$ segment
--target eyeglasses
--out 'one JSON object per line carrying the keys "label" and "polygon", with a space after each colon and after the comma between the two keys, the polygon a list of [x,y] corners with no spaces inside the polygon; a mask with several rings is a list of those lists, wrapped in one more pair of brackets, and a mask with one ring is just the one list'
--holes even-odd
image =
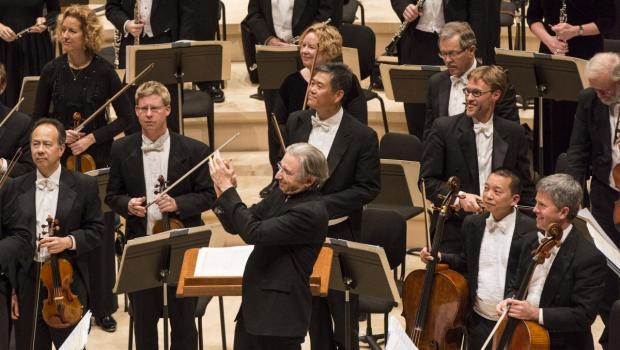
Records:
{"label": "eyeglasses", "polygon": [[491,89],[487,90],[471,90],[467,88],[465,88],[464,87],[463,92],[466,98],[470,94],[477,98],[486,93],[492,91]]}
{"label": "eyeglasses", "polygon": [[289,176],[293,176],[294,174],[290,171],[281,166],[281,162],[277,162],[278,171],[282,171],[284,175],[288,177]]}
{"label": "eyeglasses", "polygon": [[438,53],[438,55],[441,59],[445,59],[444,60],[448,58],[452,59],[459,55],[467,50],[467,48],[466,48],[459,51],[441,52]]}
{"label": "eyeglasses", "polygon": [[140,107],[136,106],[135,109],[137,113],[147,113],[150,111],[153,113],[158,113],[164,110],[167,106],[161,105],[163,106],[152,106]]}

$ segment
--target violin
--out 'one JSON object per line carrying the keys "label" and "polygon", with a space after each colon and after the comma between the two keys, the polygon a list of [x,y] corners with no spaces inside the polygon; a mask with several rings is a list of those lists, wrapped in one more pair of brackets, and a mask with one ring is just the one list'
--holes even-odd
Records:
{"label": "violin", "polygon": [[[57,254],[52,254],[50,260],[44,263],[40,272],[40,280],[47,290],[47,299],[43,301],[42,316],[45,323],[50,327],[56,329],[64,329],[73,326],[79,322],[83,313],[83,307],[78,298],[70,289],[74,273],[71,263],[66,259],[57,257]],[[48,215],[46,228],[48,236],[53,236],[59,229],[58,220],[54,220],[51,216]]]}
{"label": "violin", "polygon": [[[493,350],[500,349],[519,349],[548,350],[550,347],[550,338],[547,330],[536,322],[521,320],[506,316],[510,307],[509,305],[496,326],[497,330],[493,336]],[[514,299],[521,300],[525,300],[527,296],[529,285],[536,266],[542,264],[550,255],[552,248],[560,246],[563,232],[559,224],[553,223],[548,228],[544,237],[537,248],[532,253],[533,257],[531,262],[520,285],[520,287]]]}
{"label": "violin", "polygon": [[[153,234],[164,232],[173,229],[178,229],[184,227],[183,223],[177,218],[170,218],[167,212],[162,212],[162,219],[156,222],[153,228]],[[166,192],[167,182],[161,174],[158,178],[158,184],[154,186],[156,187],[155,194],[160,194]]]}
{"label": "violin", "polygon": [[[94,158],[90,155],[86,153],[76,155],[70,155],[67,160],[66,163],[67,168],[74,171],[83,173],[97,169],[96,168],[96,164]],[[78,111],[73,114],[74,130],[77,130],[81,123],[81,115]]]}
{"label": "violin", "polygon": [[447,265],[438,263],[439,246],[442,239],[445,221],[450,213],[455,214],[454,202],[458,195],[460,185],[457,177],[452,177],[447,181],[451,191],[445,197],[441,206],[431,249],[431,255],[435,258],[428,262],[425,270],[415,270],[406,277],[403,289],[403,310],[402,314],[406,320],[406,332],[420,350],[438,349],[447,350],[451,349],[460,350],[466,317],[469,309],[469,290],[465,277],[454,271],[449,269]]}

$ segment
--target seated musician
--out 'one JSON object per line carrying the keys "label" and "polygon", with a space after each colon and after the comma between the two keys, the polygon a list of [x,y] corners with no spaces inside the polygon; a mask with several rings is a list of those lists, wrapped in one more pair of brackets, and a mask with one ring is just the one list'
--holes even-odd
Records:
{"label": "seated musician", "polygon": [[[460,192],[458,204],[464,213],[480,211],[477,202],[483,192],[485,181],[492,170],[502,167],[510,170],[520,179],[522,186],[521,201],[527,205],[533,202],[533,186],[530,175],[527,141],[523,130],[520,125],[502,118],[496,118],[494,113],[495,107],[506,89],[506,73],[498,66],[480,66],[469,73],[467,85],[463,91],[466,97],[467,107],[464,113],[454,117],[435,119],[427,137],[421,161],[420,177],[424,180],[428,199],[437,205],[441,203],[440,196],[449,192],[445,182],[452,176],[457,176],[460,181]],[[447,221],[443,239],[440,250],[445,253],[456,253],[462,250],[459,234],[462,219],[456,218]]]}
{"label": "seated musician", "polygon": [[318,149],[308,143],[297,143],[288,147],[276,174],[279,186],[263,200],[249,208],[243,203],[235,187],[236,179],[235,171],[229,162],[222,160],[218,151],[209,166],[218,198],[214,210],[226,231],[233,234],[239,234],[246,243],[255,245],[244,270],[241,307],[236,319],[234,350],[245,350],[300,349],[309,326],[312,304],[309,282],[309,278],[327,232],[328,216],[319,188],[328,177],[328,168],[326,159]]}
{"label": "seated musician", "polygon": [[[506,296],[506,291],[516,274],[523,237],[527,233],[535,229],[534,220],[518,211],[515,207],[520,200],[520,179],[509,170],[500,168],[492,171],[485,183],[482,199],[484,208],[489,212],[483,215],[471,215],[464,218],[461,232],[464,242],[464,249],[460,254],[439,253],[440,262],[448,264],[450,268],[466,275],[470,292],[471,303],[473,310],[468,319],[467,326],[467,349],[481,349],[498,318],[495,312],[495,306]],[[423,262],[427,262],[433,258],[425,247],[420,254]]]}
{"label": "seated musician", "polygon": [[[18,148],[22,146],[23,154],[19,159],[10,175],[12,177],[17,177],[33,170],[34,168],[30,154],[29,143],[30,129],[32,125],[32,121],[29,116],[16,110],[6,121],[0,129],[0,167],[0,175],[7,171],[9,163],[14,156]],[[4,92],[7,86],[7,73],[4,65],[0,62],[0,96]],[[6,118],[11,109],[4,105],[0,101],[0,123]]]}
{"label": "seated musician", "polygon": [[[468,81],[468,74],[479,65],[476,59],[477,40],[473,31],[469,24],[465,22],[449,22],[441,29],[438,40],[439,54],[448,70],[433,75],[429,80],[423,138],[426,139],[434,120],[440,117],[458,115],[464,112],[466,97],[463,91]],[[516,93],[512,84],[508,84],[494,107],[494,116],[519,122],[519,116],[516,104]]]}
{"label": "seated musician", "polygon": [[[126,237],[130,239],[153,234],[156,222],[162,220],[162,213],[167,213],[166,217],[179,219],[185,227],[202,226],[201,213],[210,209],[215,199],[215,195],[207,167],[203,166],[183,180],[166,195],[155,195],[156,186],[161,175],[170,185],[184,175],[210,153],[209,147],[203,143],[168,130],[166,121],[171,111],[171,98],[167,88],[159,82],[149,81],[142,84],[137,90],[135,99],[136,105],[135,111],[143,132],[124,137],[114,142],[111,153],[111,166],[105,202],[117,213],[126,218]],[[136,345],[138,349],[158,349],[157,323],[162,314],[162,303],[163,297],[161,288],[153,288],[129,294],[135,325]],[[168,299],[172,332],[171,343],[172,348],[185,349],[197,349],[197,331],[194,320],[197,298],[176,298],[176,285],[168,287]],[[156,205],[145,208],[146,204],[154,201]]]}
{"label": "seated musician", "polygon": [[[358,121],[341,107],[347,87],[351,85],[352,73],[345,65],[337,63],[315,66],[315,73],[312,77],[308,100],[309,110],[297,111],[290,115],[286,127],[287,143],[307,142],[318,148],[328,160],[330,171],[329,178],[321,189],[330,219],[336,220],[329,228],[328,237],[356,241],[360,236],[362,208],[376,197],[380,189],[380,171],[378,141],[375,131]],[[312,349],[332,349],[345,346],[344,292],[330,290],[327,298],[315,298],[310,333]],[[358,324],[357,299],[355,295],[351,300],[351,338],[352,350],[358,349]]]}
{"label": "seated musician", "polygon": [[[53,344],[58,349],[76,325],[60,329],[48,326],[42,318],[42,301],[48,297],[49,292],[41,283],[40,300],[35,300],[36,278],[39,262],[50,262],[51,253],[69,261],[73,269],[73,279],[70,289],[78,298],[85,313],[89,308],[89,274],[87,261],[88,253],[99,244],[103,228],[103,219],[96,178],[71,171],[61,166],[60,160],[65,148],[65,140],[66,134],[63,126],[58,120],[42,118],[35,123],[31,136],[30,147],[36,170],[14,179],[11,185],[10,195],[14,197],[16,205],[20,208],[19,219],[31,232],[36,233],[39,248],[34,255],[18,261],[14,264],[16,283],[16,294],[13,298],[12,313],[15,323],[16,349],[30,349],[35,301],[38,305],[38,315],[36,323],[35,349],[51,349]],[[51,235],[41,236],[48,217],[57,218],[59,230]],[[41,281],[46,279],[42,274]]]}
{"label": "seated musician", "polygon": [[[572,221],[576,217],[582,197],[581,185],[568,174],[556,174],[541,179],[537,184],[536,205],[534,209],[536,216],[536,224],[539,230],[545,230],[552,223],[560,224],[563,234],[560,246],[552,249],[549,256],[543,264],[536,267],[530,282],[526,300],[506,299],[497,305],[497,314],[503,313],[507,305],[511,304],[508,316],[519,319],[533,321],[545,327],[550,335],[551,349],[566,349],[583,350],[594,349],[591,328],[604,294],[606,271],[606,260],[602,253],[573,226]],[[532,259],[531,253],[539,244],[540,232],[530,232],[524,239],[517,277],[510,288],[509,293],[517,291],[521,282]]]}

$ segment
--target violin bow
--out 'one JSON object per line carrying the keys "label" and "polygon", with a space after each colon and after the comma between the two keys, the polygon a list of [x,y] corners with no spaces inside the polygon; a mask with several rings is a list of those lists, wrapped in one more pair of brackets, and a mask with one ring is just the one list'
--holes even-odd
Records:
{"label": "violin bow", "polygon": [[271,113],[271,121],[275,129],[282,152],[284,153],[286,152],[286,148],[284,140],[278,123],[275,113]]}
{"label": "violin bow", "polygon": [[315,55],[311,66],[309,79],[308,84],[306,91],[302,108],[302,110],[305,110],[307,106],[307,103],[311,86],[313,76],[316,62],[319,52],[320,45],[317,42],[317,46]]}
{"label": "violin bow", "polygon": [[0,127],[2,127],[8,120],[18,109],[21,104],[24,100],[26,98],[22,97],[12,109],[11,109],[0,123]]}
{"label": "violin bow", "polygon": [[[172,189],[176,186],[187,177],[195,171],[214,156],[216,152],[220,151],[222,149],[240,135],[240,132],[238,132],[235,134],[225,142],[218,148],[213,152],[206,157],[173,183],[165,188],[166,189],[158,194],[158,198],[168,193]],[[155,200],[148,203],[145,207],[147,210],[151,205],[155,203]]]}
{"label": "violin bow", "polygon": [[431,246],[430,229],[429,224],[430,226],[430,221],[428,217],[428,212],[426,204],[426,192],[425,183],[424,179],[420,179],[422,180],[422,202],[424,213],[424,218],[426,237],[426,244],[430,252]]}
{"label": "violin bow", "polygon": [[494,327],[489,335],[485,341],[485,342],[481,348],[481,350],[485,349],[493,338],[499,327],[499,326],[507,315],[510,309],[511,304],[509,304],[504,311],[501,316],[496,323]]}
{"label": "violin bow", "polygon": [[154,63],[152,63],[139,73],[133,80],[128,83],[121,89],[94,112],[78,126],[73,129],[77,132],[79,132],[89,123],[110,104],[113,102],[121,95],[132,86],[135,85],[136,81],[149,71],[154,67]]}

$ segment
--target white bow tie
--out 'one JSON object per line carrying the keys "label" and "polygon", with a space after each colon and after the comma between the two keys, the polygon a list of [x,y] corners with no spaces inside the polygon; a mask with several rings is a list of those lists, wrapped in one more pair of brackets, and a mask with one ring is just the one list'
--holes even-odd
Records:
{"label": "white bow tie", "polygon": [[486,226],[489,230],[490,233],[505,233],[506,230],[505,223],[500,221],[497,221],[491,217],[489,217],[486,221]]}
{"label": "white bow tie", "polygon": [[314,116],[312,116],[311,118],[311,122],[314,129],[314,127],[319,127],[323,129],[323,131],[328,132],[330,129],[330,125],[329,123],[325,121],[321,121],[318,117]]}
{"label": "white bow tie", "polygon": [[459,85],[466,85],[466,82],[460,77],[450,76],[451,83],[456,86]]}
{"label": "white bow tie", "polygon": [[47,191],[53,191],[59,186],[53,180],[49,180],[49,179],[44,178],[42,179],[38,179],[35,183],[37,188],[42,191],[46,190]]}
{"label": "white bow tie", "polygon": [[487,138],[489,138],[492,134],[492,126],[480,123],[475,123],[473,126],[474,133],[477,135],[478,134],[482,134]]}
{"label": "white bow tie", "polygon": [[142,147],[141,148],[144,153],[146,153],[154,151],[156,152],[160,152],[164,150],[164,146],[163,142],[153,142],[155,143],[147,144],[143,143]]}

